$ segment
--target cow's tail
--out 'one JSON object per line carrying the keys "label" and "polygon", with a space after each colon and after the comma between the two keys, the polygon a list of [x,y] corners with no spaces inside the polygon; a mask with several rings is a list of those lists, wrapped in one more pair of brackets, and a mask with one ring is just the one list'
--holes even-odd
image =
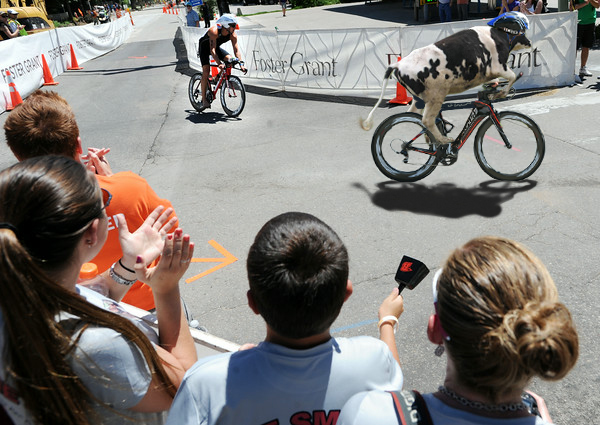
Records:
{"label": "cow's tail", "polygon": [[375,111],[381,102],[383,98],[385,91],[387,87],[388,81],[391,75],[395,70],[397,76],[398,76],[398,72],[397,68],[391,66],[387,68],[384,76],[382,88],[380,96],[373,108],[368,115],[366,120],[361,119],[360,122],[362,128],[367,131],[371,129],[373,121],[373,115]]}

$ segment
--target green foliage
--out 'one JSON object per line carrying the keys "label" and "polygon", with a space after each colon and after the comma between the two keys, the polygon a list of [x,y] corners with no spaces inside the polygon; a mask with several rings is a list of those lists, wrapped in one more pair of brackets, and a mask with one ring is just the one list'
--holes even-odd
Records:
{"label": "green foliage", "polygon": [[290,3],[291,3],[293,8],[306,8],[311,7],[328,5],[335,4],[339,4],[341,0],[291,0]]}
{"label": "green foliage", "polygon": [[218,11],[217,2],[216,0],[204,0],[208,7],[211,14],[211,18],[212,20],[212,16]]}
{"label": "green foliage", "polygon": [[53,21],[53,23],[56,28],[63,27],[73,26],[74,24],[73,22],[69,21]]}

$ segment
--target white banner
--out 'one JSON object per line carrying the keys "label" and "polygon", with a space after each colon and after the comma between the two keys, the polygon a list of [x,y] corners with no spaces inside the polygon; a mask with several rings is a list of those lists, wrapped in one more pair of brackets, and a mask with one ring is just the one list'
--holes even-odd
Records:
{"label": "white banner", "polygon": [[7,70],[9,71],[21,97],[24,98],[44,84],[42,61],[42,53],[54,78],[72,66],[71,45],[78,65],[113,50],[125,42],[133,30],[129,14],[124,14],[124,16],[107,24],[65,27],[7,40],[0,43],[0,70],[2,74],[0,105],[1,110],[5,112],[7,104],[11,104],[11,98],[8,84]]}
{"label": "white banner", "polygon": [[[337,94],[366,95],[377,96],[381,88],[383,75],[387,66],[396,61],[398,56],[407,55],[413,50],[441,39],[463,29],[478,25],[486,25],[486,19],[440,24],[369,29],[283,31],[243,30],[243,23],[238,35],[238,41],[249,72],[245,77],[254,84],[281,89],[292,88],[304,91],[331,91]],[[516,72],[523,72],[524,76],[517,84],[518,88],[556,87],[570,84],[574,82],[576,22],[575,14],[563,12],[531,16],[528,36],[532,42],[532,49],[513,52],[509,59],[509,66]],[[197,56],[198,40],[207,30],[186,27],[182,20],[182,31],[191,68],[201,69]],[[390,94],[395,90],[394,84],[389,84]],[[231,46],[226,44],[224,48],[232,53]]]}
{"label": "white banner", "polygon": [[[526,88],[556,87],[568,85],[574,83],[576,51],[575,44],[577,24],[576,14],[568,12],[529,15],[530,28],[527,32],[527,37],[532,41],[532,48],[516,51],[510,54],[508,65],[515,73],[523,72],[523,77],[515,84],[515,88]],[[405,27],[402,33],[402,51],[408,53],[415,49],[426,46],[463,29],[478,25],[484,25],[486,21],[465,21],[448,24],[441,24]]]}

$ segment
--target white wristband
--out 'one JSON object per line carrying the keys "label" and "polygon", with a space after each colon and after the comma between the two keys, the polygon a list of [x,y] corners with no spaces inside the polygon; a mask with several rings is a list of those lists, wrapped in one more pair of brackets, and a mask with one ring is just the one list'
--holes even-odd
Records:
{"label": "white wristband", "polygon": [[381,326],[385,323],[391,322],[393,327],[393,331],[395,335],[398,323],[398,318],[392,315],[390,315],[382,318],[378,323],[378,328],[381,329]]}

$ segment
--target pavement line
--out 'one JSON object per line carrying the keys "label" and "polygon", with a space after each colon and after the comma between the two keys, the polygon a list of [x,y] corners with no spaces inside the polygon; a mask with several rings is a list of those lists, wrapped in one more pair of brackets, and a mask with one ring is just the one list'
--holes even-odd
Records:
{"label": "pavement line", "polygon": [[364,326],[376,323],[379,321],[377,319],[369,319],[371,320],[367,320],[353,324],[341,327],[334,329],[331,330],[331,333],[335,333]]}
{"label": "pavement line", "polygon": [[507,110],[520,112],[529,115],[537,115],[549,113],[552,110],[577,106],[587,106],[600,104],[600,96],[595,92],[593,93],[588,93],[580,94],[574,97],[567,98],[563,97],[557,98],[550,98],[539,101],[524,103],[517,105],[512,105],[505,108],[497,108],[500,110]]}

